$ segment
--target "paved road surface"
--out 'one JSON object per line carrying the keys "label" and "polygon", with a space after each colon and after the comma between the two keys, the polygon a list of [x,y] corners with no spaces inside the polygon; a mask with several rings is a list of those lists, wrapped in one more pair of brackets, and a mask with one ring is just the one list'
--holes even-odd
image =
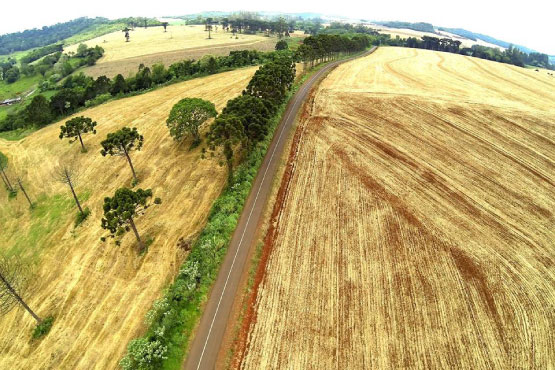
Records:
{"label": "paved road surface", "polygon": [[[191,370],[210,370],[214,368],[221,345],[246,260],[255,237],[256,229],[262,215],[262,212],[270,194],[271,187],[290,130],[293,125],[297,114],[314,84],[325,74],[337,65],[354,58],[333,62],[325,66],[306,81],[292,98],[277,129],[246,202],[226,255],[207,303],[187,358],[182,369]],[[366,55],[372,53],[377,47],[373,47]]]}

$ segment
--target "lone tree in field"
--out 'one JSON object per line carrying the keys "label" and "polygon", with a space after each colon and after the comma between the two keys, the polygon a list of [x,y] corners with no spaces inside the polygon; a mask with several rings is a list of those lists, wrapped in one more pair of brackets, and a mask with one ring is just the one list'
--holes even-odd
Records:
{"label": "lone tree in field", "polygon": [[29,196],[24,187],[22,178],[18,176],[17,179],[16,178],[19,187],[22,191],[28,202],[30,206],[30,208],[34,208],[34,206]]}
{"label": "lone tree in field", "polygon": [[152,197],[152,193],[151,189],[139,189],[135,191],[124,187],[117,190],[112,198],[108,197],[105,198],[103,207],[104,213],[101,223],[102,228],[109,230],[112,235],[121,235],[132,229],[139,245],[139,251],[143,253],[145,246],[141,239],[134,222],[134,218],[143,213],[148,206],[147,202],[148,198]]}
{"label": "lone tree in field", "polygon": [[78,138],[82,147],[82,152],[87,152],[82,139],[82,135],[90,132],[96,135],[96,128],[97,123],[90,118],[82,116],[76,117],[69,120],[64,125],[60,127],[61,132],[60,133],[59,138],[62,139],[65,137],[70,138],[70,143],[74,143]]}
{"label": "lone tree in field", "polygon": [[125,28],[121,31],[126,33],[125,34],[126,42],[129,42],[130,35],[129,33],[130,29],[127,27]]}
{"label": "lone tree in field", "polygon": [[113,133],[109,133],[104,141],[100,142],[103,148],[101,151],[102,156],[110,155],[113,156],[125,156],[131,168],[134,180],[138,181],[129,153],[133,150],[140,151],[143,145],[144,137],[140,134],[136,128],[123,127],[123,128]]}
{"label": "lone tree in field", "polygon": [[7,314],[15,305],[19,304],[27,310],[39,324],[42,320],[26,303],[22,297],[24,291],[28,284],[28,276],[27,265],[23,263],[20,259],[16,257],[8,258],[4,256],[0,256],[0,314]]}
{"label": "lone tree in field", "polygon": [[54,171],[53,176],[55,180],[61,183],[68,185],[71,191],[75,201],[80,213],[84,215],[84,212],[79,201],[75,191],[75,187],[79,180],[79,172],[75,166],[68,164],[60,164]]}
{"label": "lone tree in field", "polygon": [[212,23],[212,18],[207,18],[206,20],[205,27],[205,31],[208,31],[209,35],[208,39],[211,39],[211,32],[213,28]]}
{"label": "lone tree in field", "polygon": [[184,98],[174,105],[166,122],[170,132],[170,135],[177,141],[184,140],[189,133],[193,138],[193,146],[199,144],[201,140],[200,138],[199,131],[200,126],[210,118],[215,117],[217,114],[214,103],[198,98]]}
{"label": "lone tree in field", "polygon": [[6,170],[8,166],[8,159],[4,154],[0,152],[0,177],[2,177],[2,179],[8,191],[13,192],[14,190],[13,186],[12,186],[6,173]]}
{"label": "lone tree in field", "polygon": [[164,29],[164,32],[168,32],[167,31],[168,22],[162,22],[162,25]]}
{"label": "lone tree in field", "polygon": [[210,129],[209,138],[211,149],[214,150],[216,146],[223,146],[223,149],[227,164],[228,170],[228,184],[231,184],[233,180],[233,146],[245,139],[246,137],[242,123],[240,119],[233,115],[222,114],[216,118]]}

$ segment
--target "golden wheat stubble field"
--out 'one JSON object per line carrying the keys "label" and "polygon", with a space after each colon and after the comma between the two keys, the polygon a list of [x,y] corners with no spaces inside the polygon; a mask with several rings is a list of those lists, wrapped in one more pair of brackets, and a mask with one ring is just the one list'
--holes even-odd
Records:
{"label": "golden wheat stubble field", "polygon": [[[161,63],[168,67],[172,63],[186,59],[199,59],[205,55],[228,55],[230,50],[237,50],[254,49],[264,51],[274,50],[277,39],[258,35],[237,34],[237,38],[233,37],[231,32],[224,32],[219,26],[217,31],[211,31],[211,39],[208,39],[208,32],[204,31],[204,26],[196,25],[186,26],[168,26],[167,32],[163,32],[163,27],[136,28],[130,32],[130,42],[126,42],[123,32],[117,31],[83,42],[90,47],[101,46],[105,51],[104,56],[98,60],[96,65],[83,69],[84,73],[96,78],[101,75],[105,75],[111,78],[120,73],[126,77],[130,74],[136,74],[138,66],[142,63],[147,66],[157,63]],[[76,52],[79,43],[65,47],[64,52]]]}
{"label": "golden wheat stubble field", "polygon": [[[39,342],[31,342],[31,332],[35,324],[31,316],[19,307],[0,319],[0,369],[98,369],[115,368],[129,341],[145,330],[144,317],[165,286],[172,280],[186,254],[176,245],[180,237],[190,238],[200,231],[208,215],[209,209],[225,184],[226,170],[218,164],[219,157],[200,159],[200,148],[188,151],[189,142],[179,146],[169,136],[165,121],[173,104],[185,97],[200,97],[214,102],[219,110],[246,86],[256,67],[224,73],[177,84],[138,96],[107,103],[80,113],[98,122],[97,134],[83,137],[89,153],[81,154],[78,142],[72,144],[58,139],[60,123],[50,125],[17,143],[0,140],[0,151],[9,156],[11,174],[15,168],[24,174],[28,193],[42,205],[54,196],[61,196],[70,207],[62,212],[49,232],[36,239],[37,219],[29,217],[28,207],[21,193],[16,200],[7,201],[6,192],[2,191],[0,206],[0,247],[11,253],[17,252],[37,261],[36,278],[32,286],[34,293],[27,296],[29,305],[40,315],[55,315],[55,321],[51,332]],[[143,239],[153,237],[154,241],[144,256],[138,256],[135,239],[131,232],[126,235],[118,247],[109,239],[104,244],[98,239],[107,233],[100,227],[103,199],[122,186],[129,186],[132,178],[129,166],[123,157],[101,157],[100,142],[106,135],[123,126],[137,127],[145,137],[143,149],[131,155],[143,188],[152,188],[154,197],[160,197],[163,204],[150,207],[136,222]],[[88,200],[81,202],[93,211],[83,225],[74,230],[73,223],[77,211],[68,188],[52,181],[51,172],[61,158],[74,158],[81,169],[81,179],[76,191]]]}
{"label": "golden wheat stubble field", "polygon": [[247,351],[240,366],[244,369],[273,368],[292,369],[443,368],[553,368],[555,364],[555,270],[555,81],[551,77],[516,67],[446,53],[399,48],[380,48],[373,55],[339,66],[319,86],[301,118],[297,151],[293,150],[290,159],[293,168],[280,213],[274,221],[277,232],[256,303],[256,316],[250,328]]}

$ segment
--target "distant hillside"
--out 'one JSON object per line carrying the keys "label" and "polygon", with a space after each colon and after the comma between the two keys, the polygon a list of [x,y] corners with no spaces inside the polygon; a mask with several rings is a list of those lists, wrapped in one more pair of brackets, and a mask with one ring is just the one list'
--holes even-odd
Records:
{"label": "distant hillside", "polygon": [[100,17],[92,18],[82,17],[66,22],[56,24],[52,26],[45,26],[39,29],[35,28],[30,30],[2,35],[0,37],[0,55],[4,55],[12,53],[16,51],[23,51],[56,43],[63,41],[67,43],[75,43],[90,39],[115,30],[126,25],[142,26],[146,20],[147,26],[154,26],[162,24],[157,20],[152,18],[136,17],[123,18],[112,20]]}
{"label": "distant hillside", "polygon": [[52,26],[47,26],[37,29],[26,30],[22,32],[13,33],[0,36],[0,54],[9,54],[15,51],[22,51],[37,47],[45,46],[51,44],[56,43],[81,32],[92,26],[111,22],[105,18],[88,18],[84,17],[62,23],[58,23]]}
{"label": "distant hillside", "polygon": [[484,34],[476,33],[460,28],[452,28],[438,27],[439,30],[448,32],[470,39],[475,41],[478,39],[485,41],[492,44],[500,46],[504,48],[508,48],[512,45],[517,48],[524,52],[529,53],[537,52],[538,51],[525,47],[525,46],[513,44],[509,42],[503,41]]}
{"label": "distant hillside", "polygon": [[383,22],[373,22],[373,23],[384,26],[394,28],[403,28],[423,32],[435,33],[435,30],[432,24],[423,22],[412,23],[408,22],[392,21],[387,21]]}

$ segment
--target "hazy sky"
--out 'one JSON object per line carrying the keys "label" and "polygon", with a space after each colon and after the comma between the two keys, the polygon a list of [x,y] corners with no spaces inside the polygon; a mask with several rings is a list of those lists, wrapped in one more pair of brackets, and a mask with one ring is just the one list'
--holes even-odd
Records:
{"label": "hazy sky", "polygon": [[200,1],[138,1],[128,2],[113,0],[78,1],[72,0],[40,0],[20,1],[6,0],[0,16],[0,34],[49,25],[83,16],[115,18],[129,16],[148,16],[181,15],[212,10],[231,11],[235,10],[293,12],[312,12],[373,20],[425,21],[439,26],[464,28],[474,32],[483,33],[505,41],[526,46],[555,56],[555,0],[528,1],[468,0],[464,1],[434,0],[393,1],[345,0],[336,1],[314,0],[294,0],[262,1],[258,0],[224,1],[220,0]]}

